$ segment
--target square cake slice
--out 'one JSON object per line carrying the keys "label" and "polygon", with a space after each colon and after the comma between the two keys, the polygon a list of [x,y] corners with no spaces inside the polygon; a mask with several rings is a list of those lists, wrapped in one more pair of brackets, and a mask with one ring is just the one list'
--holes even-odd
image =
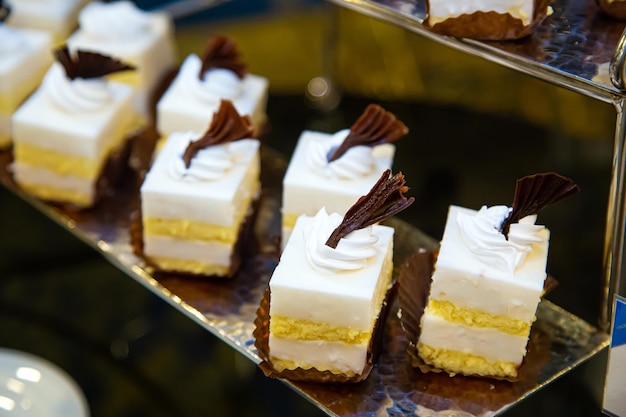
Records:
{"label": "square cake slice", "polygon": [[245,65],[241,60],[235,41],[224,36],[214,36],[210,40],[202,55],[190,54],[184,61],[174,80],[157,104],[157,130],[163,137],[175,132],[188,131],[203,132],[210,123],[212,115],[217,109],[222,98],[232,101],[239,114],[250,115],[256,130],[260,133],[266,121],[266,111],[269,82],[267,78],[248,73]]}
{"label": "square cake slice", "polygon": [[104,167],[115,153],[121,153],[128,143],[132,126],[132,112],[133,90],[125,84],[110,82],[103,78],[105,74],[132,69],[123,63],[103,55],[80,51],[74,56],[66,48],[55,51],[58,61],[54,63],[47,73],[41,86],[14,114],[12,120],[12,133],[14,144],[14,158],[13,171],[15,180],[23,190],[42,199],[61,203],[78,208],[89,208],[95,203],[97,195],[97,184],[104,171]]}
{"label": "square cake slice", "polygon": [[344,217],[336,213],[328,214],[323,207],[313,218],[302,214],[298,219],[291,237],[270,280],[270,288],[268,352],[263,352],[275,372],[287,378],[315,380],[322,373],[340,378],[361,380],[367,376],[372,367],[371,356],[374,332],[389,290],[392,285],[394,229],[377,223],[407,207],[414,201],[403,196],[406,189],[402,174],[391,177],[388,169],[382,175],[370,192],[355,204]]}
{"label": "square cake slice", "polygon": [[421,333],[417,342],[418,353],[424,362],[449,373],[507,378],[515,377],[526,354],[530,332],[547,276],[546,270],[550,232],[545,226],[535,224],[537,210],[577,190],[570,180],[552,173],[523,178],[519,181],[513,208],[506,206],[484,207],[477,211],[455,206],[450,207],[444,233],[436,260],[429,297],[421,321]]}
{"label": "square cake slice", "polygon": [[32,92],[36,90],[53,61],[51,36],[48,32],[39,30],[13,28],[0,22],[0,38],[2,43],[0,47],[0,149],[11,145],[11,116]]}
{"label": "square cake slice", "polygon": [[223,101],[208,131],[203,135],[191,132],[170,134],[141,186],[141,203],[143,230],[143,255],[157,270],[197,275],[230,277],[236,272],[239,261],[237,245],[245,224],[252,216],[253,203],[260,195],[260,143],[256,138],[249,118],[239,116],[231,101]]}
{"label": "square cake slice", "polygon": [[67,43],[70,50],[88,50],[117,57],[136,67],[135,72],[116,75],[111,79],[133,86],[136,90],[135,109],[147,121],[151,117],[150,110],[152,96],[169,73],[174,69],[176,56],[174,40],[174,29],[171,17],[165,12],[149,12],[139,9],[133,2],[124,0],[107,3],[96,1],[90,3],[79,13],[79,28],[68,38]]}
{"label": "square cake slice", "polygon": [[406,126],[393,115],[377,105],[372,104],[367,107],[365,111],[352,127],[333,134],[305,131],[301,134],[283,180],[282,213],[282,244],[285,245],[297,218],[301,215],[313,216],[324,206],[331,213],[345,214],[356,199],[368,192],[378,179],[383,171],[391,168],[395,151],[394,142],[408,133]]}

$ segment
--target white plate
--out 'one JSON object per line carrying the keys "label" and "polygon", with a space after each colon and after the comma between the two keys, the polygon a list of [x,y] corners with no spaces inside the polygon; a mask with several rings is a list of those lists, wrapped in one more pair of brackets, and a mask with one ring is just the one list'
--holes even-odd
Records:
{"label": "white plate", "polygon": [[74,380],[61,369],[55,365],[42,358],[23,352],[4,348],[0,348],[0,416],[19,417],[33,417],[37,416],[56,417],[87,417],[89,414],[87,402],[82,392]]}

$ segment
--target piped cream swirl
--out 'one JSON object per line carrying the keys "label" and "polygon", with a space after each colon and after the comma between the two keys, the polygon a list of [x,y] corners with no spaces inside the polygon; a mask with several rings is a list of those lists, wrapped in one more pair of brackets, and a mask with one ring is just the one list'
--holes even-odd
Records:
{"label": "piped cream swirl", "polygon": [[198,138],[197,134],[192,132],[175,134],[168,139],[178,141],[174,151],[170,156],[168,173],[173,179],[188,181],[211,181],[219,179],[228,173],[239,160],[244,151],[248,146],[246,142],[248,139],[211,146],[200,150],[191,160],[190,167],[186,167],[182,157],[189,143]]}
{"label": "piped cream swirl", "polygon": [[111,103],[113,99],[107,80],[101,78],[95,79],[87,79],[77,78],[73,80],[69,79],[64,70],[60,64],[55,63],[46,76],[44,83],[48,95],[53,102],[58,106],[67,111],[75,113],[97,111]]}
{"label": "piped cream swirl", "polygon": [[374,171],[375,167],[375,162],[372,152],[372,148],[368,146],[356,146],[347,150],[347,152],[338,159],[332,162],[328,163],[328,156],[332,149],[340,145],[348,135],[351,130],[345,129],[334,134],[329,140],[321,141],[311,141],[306,158],[307,164],[312,171],[321,176],[332,178],[338,178],[352,180],[368,175]]}
{"label": "piped cream swirl", "polygon": [[28,47],[28,43],[23,35],[20,31],[10,27],[0,22],[0,56],[18,53]]}
{"label": "piped cream swirl", "polygon": [[305,246],[307,260],[314,268],[332,273],[362,269],[367,263],[369,259],[375,256],[376,250],[374,246],[378,240],[377,236],[373,235],[371,226],[361,229],[352,232],[340,240],[335,250],[325,244],[332,231],[342,222],[342,216],[336,213],[328,214],[323,207],[318,212],[314,219],[304,231]]}
{"label": "piped cream swirl", "polygon": [[484,206],[474,215],[459,213],[457,219],[461,237],[466,246],[483,262],[502,271],[513,273],[531,251],[532,244],[540,242],[541,238],[537,235],[544,229],[544,226],[535,225],[536,215],[528,216],[522,219],[517,223],[511,225],[508,241],[499,229],[502,223],[512,210],[508,207],[502,205],[489,207]]}
{"label": "piped cream swirl", "polygon": [[147,32],[150,27],[149,15],[140,9],[131,1],[118,1],[112,3],[92,2],[82,9],[79,15],[79,20],[80,28],[93,37],[99,39],[115,40],[132,38]]}
{"label": "piped cream swirl", "polygon": [[203,80],[200,79],[198,75],[202,67],[202,62],[196,54],[190,54],[181,67],[181,74],[180,78],[186,92],[199,101],[208,104],[218,104],[221,99],[235,100],[242,93],[243,89],[242,81],[232,70],[221,68],[213,68],[205,71]]}

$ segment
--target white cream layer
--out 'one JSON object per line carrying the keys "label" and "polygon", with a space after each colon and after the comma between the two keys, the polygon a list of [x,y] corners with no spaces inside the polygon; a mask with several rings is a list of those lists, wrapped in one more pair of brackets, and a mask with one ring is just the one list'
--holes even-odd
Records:
{"label": "white cream layer", "polygon": [[464,14],[470,14],[481,11],[486,12],[493,11],[497,13],[504,14],[508,13],[513,17],[522,20],[524,25],[529,25],[532,21],[534,6],[534,0],[429,0],[429,24],[433,25],[449,18],[459,17]]}
{"label": "white cream layer", "polygon": [[[67,43],[70,50],[84,49],[99,52],[121,60],[129,64],[135,65],[137,69],[133,72],[119,73],[119,80],[129,79],[136,80],[134,86],[137,90],[135,108],[143,115],[148,115],[150,97],[152,93],[169,70],[173,69],[175,64],[175,47],[173,39],[173,24],[169,14],[158,12],[147,13],[149,20],[149,26],[142,34],[128,38],[112,39],[100,39],[89,34],[79,28],[68,38]],[[95,3],[85,7],[86,11],[91,7],[103,7]]]}
{"label": "white cream layer", "polygon": [[77,114],[67,112],[53,103],[47,93],[44,83],[14,114],[12,120],[14,142],[20,142],[55,151],[96,160],[102,159],[111,147],[111,141],[119,142],[119,138],[111,134],[122,126],[130,126],[133,121],[132,100],[134,96],[131,88],[124,84],[109,82],[109,86],[113,99],[110,105],[96,111]]}
{"label": "white cream layer", "polygon": [[49,31],[53,36],[55,43],[63,41],[74,29],[77,25],[79,11],[90,0],[9,0],[8,2],[12,9],[7,23],[15,27],[39,29]]}
{"label": "white cream layer", "polygon": [[541,234],[542,242],[532,246],[532,250],[512,275],[494,268],[478,259],[467,247],[462,240],[456,220],[457,213],[476,213],[476,211],[456,206],[451,206],[449,212],[432,282],[430,298],[451,302],[458,307],[466,307],[513,318],[519,320],[532,322],[539,302],[546,276],[546,268],[549,240],[549,230],[545,229]]}
{"label": "white cream layer", "polygon": [[178,133],[170,136],[157,156],[141,188],[142,212],[144,218],[182,219],[229,227],[235,226],[241,210],[249,210],[245,202],[253,200],[259,190],[260,158],[259,154],[260,142],[255,139],[246,139],[239,141],[241,153],[233,167],[220,179],[204,181],[182,181],[173,177],[170,173],[170,159],[177,157],[181,141],[187,141],[194,136],[187,133]]}
{"label": "white cream layer", "polygon": [[44,31],[27,29],[13,29],[19,32],[18,36],[22,39],[19,49],[6,54],[0,52],[0,94],[4,94],[12,90],[14,86],[30,79],[32,83],[29,93],[35,90],[41,81],[42,69],[49,67],[53,60],[51,51],[52,47],[52,40],[50,34]]}
{"label": "white cream layer", "polygon": [[[302,214],[314,216],[320,208],[325,207],[329,213],[338,213],[342,215],[362,196],[368,193],[385,169],[391,168],[395,151],[395,146],[391,144],[380,145],[373,148],[372,153],[375,163],[375,167],[370,174],[355,180],[322,176],[314,172],[309,166],[306,160],[311,142],[331,140],[334,135],[310,131],[304,131],[301,135],[294,151],[283,181],[282,214],[287,215],[293,215],[298,216]],[[287,241],[285,235],[283,240]]]}
{"label": "white cream layer", "polygon": [[527,337],[511,335],[491,328],[477,328],[449,322],[438,316],[430,314],[426,314],[422,317],[420,342],[437,349],[445,349],[483,357],[491,361],[504,361],[518,364],[522,362],[528,341]]}
{"label": "white cream layer", "polygon": [[201,262],[208,265],[219,265],[227,267],[231,265],[231,257],[233,249],[233,245],[212,241],[207,241],[191,240],[161,236],[151,235],[144,235],[144,252],[147,257],[162,257],[195,261]]}
{"label": "white cream layer", "polygon": [[[199,133],[204,133],[208,128],[214,113],[218,110],[221,98],[216,96],[212,102],[208,102],[199,98],[193,91],[189,91],[188,77],[198,77],[198,70],[201,66],[200,59],[197,55],[190,55],[185,59],[175,79],[157,104],[157,130],[162,135],[168,135],[175,132],[193,131]],[[262,126],[266,118],[267,99],[269,82],[267,78],[256,75],[248,74],[241,80],[240,94],[230,99],[240,115],[250,115],[254,124],[257,129]]]}
{"label": "white cream layer", "polygon": [[366,344],[348,344],[341,342],[315,341],[306,341],[287,339],[273,336],[271,333],[269,336],[269,348],[272,357],[282,360],[291,361],[295,363],[300,363],[305,362],[308,366],[312,366],[319,370],[329,370],[338,371],[344,373],[350,373],[361,374],[365,366],[368,347]]}
{"label": "white cream layer", "polygon": [[388,289],[389,283],[379,278],[392,268],[393,238],[393,228],[374,224],[372,233],[379,238],[374,247],[376,254],[361,270],[336,273],[325,272],[313,268],[307,260],[303,233],[309,223],[313,221],[312,217],[301,216],[297,222],[290,240],[283,253],[270,281],[271,298],[270,315],[274,315],[317,322],[327,323],[340,327],[347,327],[358,330],[371,331],[372,326],[379,314],[381,303]]}

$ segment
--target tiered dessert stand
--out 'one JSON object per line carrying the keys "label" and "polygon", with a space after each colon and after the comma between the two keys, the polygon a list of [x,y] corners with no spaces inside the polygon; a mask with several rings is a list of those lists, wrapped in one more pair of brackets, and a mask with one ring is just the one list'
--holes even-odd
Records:
{"label": "tiered dessert stand", "polygon": [[[397,305],[393,307],[386,326],[382,352],[372,373],[365,382],[353,385],[330,386],[308,383],[287,383],[330,415],[346,416],[403,415],[497,415],[597,354],[608,346],[613,295],[617,292],[622,266],[625,221],[623,188],[624,178],[626,123],[624,73],[626,42],[622,33],[625,24],[595,25],[586,18],[585,10],[593,5],[591,0],[554,0],[554,15],[527,41],[508,43],[488,43],[444,37],[433,34],[423,27],[424,0],[331,0],[337,4],[398,25],[448,46],[482,57],[557,85],[614,105],[617,113],[613,165],[607,217],[603,285],[606,289],[600,323],[591,325],[548,301],[541,301],[532,335],[529,353],[519,380],[510,382],[421,373],[411,367],[406,351],[407,343],[396,315]],[[11,155],[0,153],[1,183],[99,251],[107,259],[140,283],[252,361],[259,362],[252,335],[257,308],[276,261],[276,242],[280,232],[280,184],[287,163],[284,156],[267,149],[263,153],[262,179],[264,188],[255,229],[255,255],[245,263],[242,273],[231,281],[200,280],[156,274],[133,253],[130,240],[131,214],[136,208],[137,188],[133,182],[125,189],[106,199],[94,210],[83,213],[72,213],[33,199],[17,190],[6,170]],[[436,248],[437,242],[408,224],[395,219],[392,224],[397,227],[397,239],[403,243],[394,256],[399,271],[404,260],[417,250]]]}

